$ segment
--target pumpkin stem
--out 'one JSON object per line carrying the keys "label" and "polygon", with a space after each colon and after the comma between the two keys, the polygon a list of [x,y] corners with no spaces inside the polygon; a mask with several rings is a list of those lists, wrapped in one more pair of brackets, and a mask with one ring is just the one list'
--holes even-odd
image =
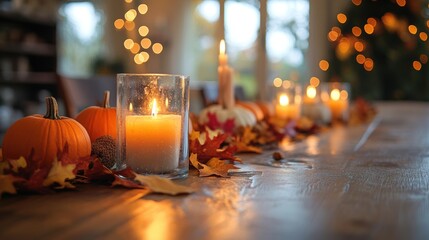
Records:
{"label": "pumpkin stem", "polygon": [[103,105],[101,105],[105,108],[109,108],[110,106],[109,101],[110,103],[110,91],[105,91],[104,94],[104,98]]}
{"label": "pumpkin stem", "polygon": [[44,118],[49,119],[61,119],[59,115],[58,106],[56,99],[53,97],[46,97],[46,113],[44,116]]}

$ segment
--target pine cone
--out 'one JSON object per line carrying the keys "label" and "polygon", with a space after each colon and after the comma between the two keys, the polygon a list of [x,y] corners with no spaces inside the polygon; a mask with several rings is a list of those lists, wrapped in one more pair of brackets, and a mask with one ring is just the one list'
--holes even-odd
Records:
{"label": "pine cone", "polygon": [[98,138],[92,143],[92,150],[91,154],[97,156],[100,160],[107,168],[111,168],[115,165],[116,157],[116,150],[117,152],[116,144],[115,140],[110,136],[106,135]]}

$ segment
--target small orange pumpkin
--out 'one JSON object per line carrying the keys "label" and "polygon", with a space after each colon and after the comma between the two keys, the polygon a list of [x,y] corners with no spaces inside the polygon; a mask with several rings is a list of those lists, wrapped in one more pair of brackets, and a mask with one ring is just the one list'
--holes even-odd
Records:
{"label": "small orange pumpkin", "polygon": [[116,139],[116,109],[109,106],[110,91],[106,91],[104,95],[103,107],[95,106],[91,106],[81,111],[76,117],[77,121],[82,124],[87,131],[90,137],[91,142],[95,142],[96,139],[102,136],[110,136],[114,139]]}
{"label": "small orange pumpkin", "polygon": [[6,132],[3,143],[3,159],[17,159],[22,156],[28,158],[33,150],[32,160],[40,162],[40,165],[49,164],[56,158],[59,151],[62,151],[66,143],[68,144],[68,156],[73,160],[83,157],[89,156],[91,152],[91,143],[88,135],[84,127],[72,118],[60,117],[58,113],[58,105],[54,97],[48,97],[46,100],[47,110],[45,116],[38,114],[25,117],[15,122]]}

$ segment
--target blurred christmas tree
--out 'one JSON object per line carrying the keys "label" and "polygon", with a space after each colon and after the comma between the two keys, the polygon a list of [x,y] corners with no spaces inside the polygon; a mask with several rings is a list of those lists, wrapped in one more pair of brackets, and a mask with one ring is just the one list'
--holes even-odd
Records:
{"label": "blurred christmas tree", "polygon": [[360,96],[370,99],[401,100],[429,100],[429,77],[428,58],[429,52],[428,37],[429,21],[427,21],[429,8],[427,0],[352,0],[353,3],[346,12],[337,14],[338,26],[332,28],[328,34],[328,38],[333,48],[328,74],[331,81],[338,81],[349,82],[352,87],[352,93],[354,97]]}

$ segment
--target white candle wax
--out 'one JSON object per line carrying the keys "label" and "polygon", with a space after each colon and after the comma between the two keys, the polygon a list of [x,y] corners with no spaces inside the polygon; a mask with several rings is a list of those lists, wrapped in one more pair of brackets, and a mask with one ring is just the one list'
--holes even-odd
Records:
{"label": "white candle wax", "polygon": [[161,173],[171,171],[178,167],[179,156],[180,152],[181,128],[181,115],[159,115],[149,116],[126,116],[126,153],[127,165],[134,169],[146,172]]}
{"label": "white candle wax", "polygon": [[345,114],[346,114],[348,107],[347,92],[343,89],[341,92],[337,89],[333,89],[330,94],[330,96],[329,100],[327,104],[331,111],[333,120],[334,119],[339,119],[344,120],[344,118],[346,118]]}

